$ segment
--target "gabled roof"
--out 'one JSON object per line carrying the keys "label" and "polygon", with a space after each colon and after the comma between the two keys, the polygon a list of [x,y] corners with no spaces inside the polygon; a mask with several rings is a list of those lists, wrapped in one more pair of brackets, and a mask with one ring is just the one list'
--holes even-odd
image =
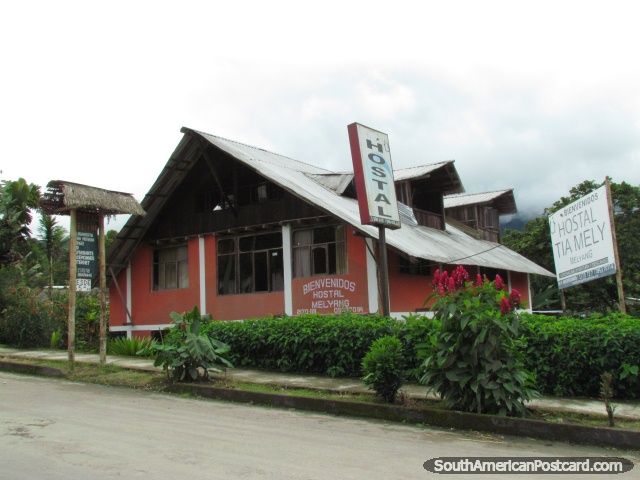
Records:
{"label": "gabled roof", "polygon": [[464,192],[464,188],[454,165],[454,160],[449,160],[432,164],[410,167],[399,169],[394,169],[394,181],[399,182],[409,180],[414,181],[429,178],[437,172],[440,173],[440,182],[442,190],[445,194],[455,194]]}
{"label": "gabled roof", "polygon": [[[233,158],[294,195],[348,224],[365,236],[373,238],[378,238],[378,227],[361,224],[357,200],[341,195],[351,179],[348,174],[337,174],[321,168],[261,149],[183,127],[184,136],[142,203],[143,208],[147,211],[147,218],[132,217],[123,228],[109,251],[109,264],[121,269],[128,261],[168,198],[193,166],[195,156],[186,154],[188,150],[201,148],[199,142],[203,141],[227,153]],[[473,238],[448,224],[446,232],[420,226],[413,226],[403,223],[402,228],[386,232],[387,245],[401,254],[438,263],[475,265],[550,276],[554,275],[525,258],[501,245]],[[399,170],[401,179],[417,178],[444,168],[448,177],[456,180],[457,174],[452,162],[443,162],[425,167]],[[461,188],[461,183],[453,181],[452,186]]]}
{"label": "gabled roof", "polygon": [[453,195],[444,196],[444,209],[475,205],[490,204],[498,209],[499,215],[515,214],[517,211],[513,189],[507,189],[495,191],[471,194]]}

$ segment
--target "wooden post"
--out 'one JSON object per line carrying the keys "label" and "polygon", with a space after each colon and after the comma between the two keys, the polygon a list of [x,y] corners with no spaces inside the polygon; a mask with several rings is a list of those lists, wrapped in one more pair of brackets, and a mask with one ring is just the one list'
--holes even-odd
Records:
{"label": "wooden post", "polygon": [[386,234],[384,226],[380,225],[379,227],[379,237],[380,259],[379,271],[380,273],[380,292],[382,304],[382,312],[384,316],[390,316],[390,304],[388,280],[388,267],[386,245]]}
{"label": "wooden post", "polygon": [[567,311],[566,298],[563,289],[560,289],[561,305],[563,316],[567,317]]}
{"label": "wooden post", "polygon": [[76,299],[77,253],[77,209],[70,209],[70,238],[69,257],[70,261],[69,270],[69,295],[68,328],[68,357],[69,371],[73,372],[75,368],[75,357],[74,353],[75,345],[75,321]]}
{"label": "wooden post", "polygon": [[619,308],[621,313],[626,314],[626,305],[624,295],[622,276],[622,267],[620,263],[615,225],[613,202],[611,191],[610,179],[608,175],[605,180],[609,213],[614,252],[614,258],[616,265],[616,279],[619,302]]}
{"label": "wooden post", "polygon": [[100,282],[100,364],[101,366],[106,364],[106,272],[105,249],[105,237],[104,216],[102,213],[98,213],[99,234],[98,239],[99,274]]}

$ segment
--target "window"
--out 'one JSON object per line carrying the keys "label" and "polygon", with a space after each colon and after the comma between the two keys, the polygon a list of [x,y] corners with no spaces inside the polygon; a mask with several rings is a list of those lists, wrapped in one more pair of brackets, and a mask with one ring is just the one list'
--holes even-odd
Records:
{"label": "window", "polygon": [[484,278],[485,274],[489,281],[494,281],[496,276],[497,275],[501,275],[500,276],[506,285],[508,282],[508,270],[490,268],[488,267],[480,267],[479,272]]}
{"label": "window", "polygon": [[431,262],[424,259],[417,259],[416,263],[411,262],[410,260],[404,257],[398,256],[398,270],[400,274],[414,275],[427,276],[431,276]]}
{"label": "window", "polygon": [[153,290],[155,291],[188,288],[189,284],[188,254],[188,249],[186,245],[182,245],[174,247],[162,248],[154,250],[153,257]]}
{"label": "window", "polygon": [[242,186],[238,187],[238,205],[240,206],[260,204],[268,202],[282,199],[284,191],[273,183],[264,182],[260,183]]}
{"label": "window", "polygon": [[222,238],[218,240],[218,295],[245,293],[279,291],[284,290],[284,276],[282,242],[282,236],[281,232],[256,235]]}
{"label": "window", "polygon": [[347,259],[345,235],[345,228],[342,224],[338,226],[327,226],[295,231],[293,235],[293,247],[294,277],[307,277],[315,275],[330,275],[347,273]]}
{"label": "window", "polygon": [[499,229],[499,222],[498,213],[496,209],[485,207],[484,210],[484,224],[485,228]]}
{"label": "window", "polygon": [[396,183],[396,196],[398,201],[410,207],[412,206],[412,202],[411,187],[410,183],[407,181],[403,181],[405,182],[400,182]]}

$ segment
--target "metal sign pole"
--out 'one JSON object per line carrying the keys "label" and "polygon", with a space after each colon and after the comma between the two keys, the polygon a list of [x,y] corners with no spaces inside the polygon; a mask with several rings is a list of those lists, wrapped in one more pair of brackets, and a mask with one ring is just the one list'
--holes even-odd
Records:
{"label": "metal sign pole", "polygon": [[382,314],[387,317],[390,316],[390,298],[389,293],[388,270],[385,227],[380,224],[379,229],[380,266],[379,264],[380,272],[380,289],[382,305]]}

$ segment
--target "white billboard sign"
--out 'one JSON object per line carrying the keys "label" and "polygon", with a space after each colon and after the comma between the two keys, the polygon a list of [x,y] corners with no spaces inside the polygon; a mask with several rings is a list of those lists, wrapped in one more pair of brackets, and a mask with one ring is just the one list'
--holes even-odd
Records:
{"label": "white billboard sign", "polygon": [[383,226],[387,228],[396,229],[401,227],[396,195],[388,136],[384,133],[369,128],[357,123],[348,125],[348,129],[360,214],[362,223]]}
{"label": "white billboard sign", "polygon": [[607,196],[607,186],[603,186],[589,194],[557,211],[549,217],[552,244],[558,284],[559,288],[563,289],[600,278],[615,274],[617,270]]}

